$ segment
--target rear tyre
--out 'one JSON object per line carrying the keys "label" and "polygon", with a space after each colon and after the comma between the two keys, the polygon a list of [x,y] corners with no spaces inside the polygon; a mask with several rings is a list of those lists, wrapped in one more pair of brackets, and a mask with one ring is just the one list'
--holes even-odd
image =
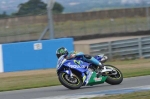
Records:
{"label": "rear tyre", "polygon": [[109,75],[107,79],[106,80],[107,83],[112,85],[116,85],[121,83],[123,80],[123,75],[121,71],[117,68],[115,66],[109,65],[103,65],[107,67],[105,68],[109,68],[110,67],[117,71],[117,74],[115,75]]}
{"label": "rear tyre", "polygon": [[59,80],[61,84],[70,89],[79,89],[82,85],[82,80],[79,78],[81,77],[79,77],[75,74],[74,73],[72,78],[68,76],[70,75],[66,74],[68,73],[62,72],[59,74]]}

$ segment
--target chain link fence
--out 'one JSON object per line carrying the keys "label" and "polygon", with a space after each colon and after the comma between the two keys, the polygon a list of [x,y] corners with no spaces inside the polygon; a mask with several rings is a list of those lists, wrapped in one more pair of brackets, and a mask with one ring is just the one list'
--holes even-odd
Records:
{"label": "chain link fence", "polygon": [[[135,8],[121,9],[107,10],[91,12],[76,13],[64,14],[57,14],[53,15],[54,23],[54,28],[55,32],[54,37],[57,38],[64,37],[81,36],[86,35],[116,33],[124,33],[141,31],[145,31],[150,30],[150,8]],[[0,20],[0,43],[5,43],[16,42],[27,41],[38,40],[45,27],[46,27],[48,23],[48,18],[46,13],[45,15],[27,16],[18,17],[2,18]],[[49,39],[50,37],[49,32],[47,32],[43,39]]]}

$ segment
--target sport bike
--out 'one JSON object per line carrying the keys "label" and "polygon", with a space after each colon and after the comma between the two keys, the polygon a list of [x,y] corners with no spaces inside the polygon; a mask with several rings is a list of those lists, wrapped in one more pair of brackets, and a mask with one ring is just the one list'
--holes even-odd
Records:
{"label": "sport bike", "polygon": [[70,89],[78,89],[83,86],[91,86],[99,84],[103,84],[105,82],[109,84],[114,85],[120,84],[123,80],[123,75],[119,69],[114,66],[110,65],[105,65],[104,63],[109,59],[103,53],[102,55],[98,55],[94,56],[95,58],[103,64],[103,69],[101,69],[100,76],[97,76],[97,66],[96,66],[92,64],[81,60],[81,59],[83,56],[68,60],[64,58],[66,57],[63,55],[59,58],[57,64],[57,68],[56,66],[58,78],[61,84]]}

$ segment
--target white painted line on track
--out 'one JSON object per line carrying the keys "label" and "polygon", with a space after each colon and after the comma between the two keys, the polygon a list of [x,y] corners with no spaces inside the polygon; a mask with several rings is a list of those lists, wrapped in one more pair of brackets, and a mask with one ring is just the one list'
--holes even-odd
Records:
{"label": "white painted line on track", "polygon": [[145,85],[147,86],[140,86],[136,87],[124,88],[112,90],[107,90],[101,91],[89,92],[77,94],[73,94],[61,96],[51,96],[47,97],[35,98],[33,99],[75,99],[86,98],[101,97],[106,95],[121,94],[134,92],[143,91],[150,90],[150,85]]}
{"label": "white painted line on track", "polygon": [[35,98],[33,99],[78,99],[85,98],[89,98],[98,97],[96,96],[101,97],[106,95],[100,94],[102,95],[84,95],[70,96],[61,96],[49,97]]}

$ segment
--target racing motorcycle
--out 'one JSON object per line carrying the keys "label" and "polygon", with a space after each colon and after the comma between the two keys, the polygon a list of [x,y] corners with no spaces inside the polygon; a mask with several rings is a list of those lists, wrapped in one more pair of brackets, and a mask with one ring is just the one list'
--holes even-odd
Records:
{"label": "racing motorcycle", "polygon": [[115,66],[109,65],[105,65],[104,63],[109,59],[104,54],[100,55],[97,55],[93,57],[95,58],[103,64],[103,69],[101,71],[101,75],[99,76],[97,76],[97,71],[96,73],[97,67],[90,63],[82,61],[81,58],[82,57],[78,57],[70,60],[65,59],[65,57],[63,54],[58,60],[56,69],[57,71],[58,78],[61,84],[67,88],[72,89],[78,89],[83,86],[91,86],[99,84],[103,84],[105,82],[109,84],[114,85],[120,84],[123,80],[123,75],[121,71],[117,68]]}

